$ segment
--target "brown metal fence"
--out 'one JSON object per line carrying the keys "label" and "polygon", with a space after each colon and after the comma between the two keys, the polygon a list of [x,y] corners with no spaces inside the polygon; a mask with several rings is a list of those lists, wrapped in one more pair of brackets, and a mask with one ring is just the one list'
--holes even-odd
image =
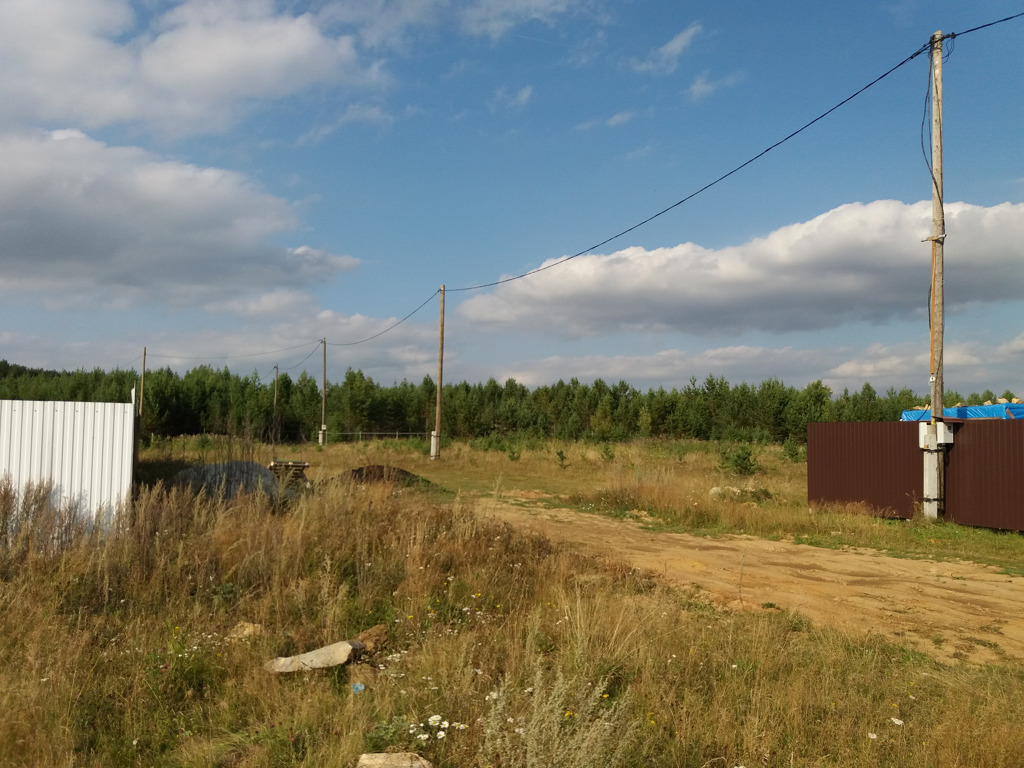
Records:
{"label": "brown metal fence", "polygon": [[[888,515],[907,518],[911,516],[923,490],[923,456],[918,444],[918,423],[910,422],[810,424],[808,431],[808,499],[811,504],[863,502]],[[948,451],[946,462],[946,520],[968,525],[1007,530],[1024,530],[1024,421],[1004,420],[971,420],[953,424],[954,442]]]}
{"label": "brown metal fence", "polygon": [[971,420],[954,427],[954,442],[949,452],[946,474],[946,519],[967,525],[1008,530],[1024,530],[1024,421],[1006,420]]}
{"label": "brown metal fence", "polygon": [[912,517],[915,503],[923,496],[922,452],[918,446],[918,424],[905,422],[877,422],[873,423],[811,423],[808,428],[808,498],[810,504],[863,502],[888,515],[906,518]]}

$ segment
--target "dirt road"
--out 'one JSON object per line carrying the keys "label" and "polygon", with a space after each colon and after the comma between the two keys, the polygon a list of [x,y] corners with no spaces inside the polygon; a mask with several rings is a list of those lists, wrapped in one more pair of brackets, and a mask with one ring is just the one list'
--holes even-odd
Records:
{"label": "dirt road", "polygon": [[482,514],[541,532],[556,541],[568,541],[592,552],[624,561],[635,567],[656,573],[678,586],[696,585],[711,595],[718,605],[734,610],[794,610],[818,625],[830,625],[854,634],[877,634],[945,661],[1008,663],[1024,661],[1024,579],[998,573],[996,569],[972,563],[898,559],[870,551],[833,550],[735,535],[713,539],[644,530],[638,522],[615,520],[572,510],[544,508],[534,501],[507,497],[502,500],[480,499],[477,508]]}

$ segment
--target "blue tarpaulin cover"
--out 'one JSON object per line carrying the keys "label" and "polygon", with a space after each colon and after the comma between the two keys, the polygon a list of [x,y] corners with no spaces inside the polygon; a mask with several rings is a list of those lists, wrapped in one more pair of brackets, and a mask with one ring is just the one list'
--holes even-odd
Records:
{"label": "blue tarpaulin cover", "polygon": [[[984,418],[989,419],[997,418],[1006,419],[1024,419],[1024,403],[1001,403],[1000,404],[952,407],[942,409],[945,418],[968,419]],[[922,410],[910,409],[902,412],[901,421],[931,421],[931,409]]]}

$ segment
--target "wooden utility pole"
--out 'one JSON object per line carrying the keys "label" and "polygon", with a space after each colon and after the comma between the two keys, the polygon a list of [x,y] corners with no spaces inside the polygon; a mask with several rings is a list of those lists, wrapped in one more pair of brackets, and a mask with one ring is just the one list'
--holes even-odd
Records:
{"label": "wooden utility pole", "polygon": [[431,460],[437,459],[440,455],[440,447],[442,412],[442,386],[443,364],[444,332],[445,298],[445,286],[443,283],[440,288],[440,310],[439,333],[438,368],[436,391],[435,416],[435,427],[431,437]]}
{"label": "wooden utility pole", "polygon": [[322,414],[321,427],[319,435],[319,445],[323,446],[326,442],[326,432],[327,428],[326,421],[326,389],[327,385],[326,376],[326,338],[322,338],[323,350],[323,363],[322,386]]}
{"label": "wooden utility pole", "polygon": [[941,31],[932,36],[931,60],[933,84],[932,115],[932,175],[933,179],[932,210],[932,233],[931,237],[933,261],[932,292],[932,329],[931,352],[932,363],[931,380],[932,414],[933,420],[942,420],[942,409],[944,392],[943,385],[944,288],[943,263],[943,248],[945,235],[943,197],[942,120],[942,47],[943,37]]}
{"label": "wooden utility pole", "polygon": [[278,365],[275,363],[274,370],[275,374],[274,383],[274,393],[272,417],[271,432],[271,437],[274,444],[276,444],[278,437],[278,419],[277,415],[278,395],[278,380],[279,374]]}
{"label": "wooden utility pole", "polygon": [[931,243],[932,255],[931,305],[930,309],[931,347],[930,385],[931,420],[922,442],[925,452],[925,517],[939,517],[944,513],[945,491],[945,448],[952,440],[952,434],[944,422],[943,342],[944,332],[944,281],[943,268],[945,231],[943,198],[942,121],[942,71],[943,33],[937,30],[931,38],[932,118],[932,234],[928,239]]}
{"label": "wooden utility pole", "polygon": [[146,348],[144,345],[142,361],[139,392],[138,411],[138,415],[141,419],[143,408],[143,403],[144,385],[146,366]]}

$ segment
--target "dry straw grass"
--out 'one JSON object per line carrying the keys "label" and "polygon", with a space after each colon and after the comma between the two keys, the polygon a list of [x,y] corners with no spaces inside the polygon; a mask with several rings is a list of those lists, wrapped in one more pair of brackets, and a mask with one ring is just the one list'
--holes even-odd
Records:
{"label": "dry straw grass", "polygon": [[[495,766],[928,765],[1011,766],[1024,756],[1024,681],[1017,667],[946,667],[878,639],[848,637],[788,613],[728,614],[625,567],[602,563],[474,516],[472,490],[559,488],[565,495],[605,491],[656,513],[664,524],[684,525],[691,508],[715,523],[766,532],[811,523],[799,491],[800,468],[764,452],[754,485],[769,488],[770,499],[709,501],[708,489],[726,482],[713,452],[651,444],[616,448],[614,460],[570,446],[568,469],[554,458],[557,446],[509,457],[458,448],[437,464],[392,445],[341,447],[316,454],[316,473],[324,477],[358,464],[395,463],[427,475],[455,494],[335,483],[281,511],[259,495],[221,502],[159,487],[149,489],[103,533],[81,526],[54,540],[52,531],[68,531],[60,510],[0,492],[0,517],[7,526],[0,557],[0,763],[6,765],[351,766],[363,750],[415,749],[441,767]],[[379,623],[387,626],[386,644],[356,666],[274,678],[260,668],[264,660],[344,639]],[[856,531],[891,525],[834,511],[826,524]],[[264,632],[239,641],[226,638],[239,621],[260,624]]]}

